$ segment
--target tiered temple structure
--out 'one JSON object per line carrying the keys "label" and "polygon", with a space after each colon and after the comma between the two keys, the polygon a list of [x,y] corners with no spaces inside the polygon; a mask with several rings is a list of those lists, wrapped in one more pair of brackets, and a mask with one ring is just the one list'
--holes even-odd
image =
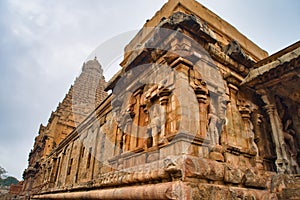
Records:
{"label": "tiered temple structure", "polygon": [[47,126],[41,126],[39,135],[29,158],[29,166],[24,173],[23,195],[35,199],[266,199],[295,199],[300,196],[299,179],[296,174],[300,173],[300,90],[298,86],[300,82],[300,46],[299,42],[271,56],[248,39],[228,23],[194,0],[170,0],[144,26],[126,47],[121,69],[106,85],[105,90],[112,93],[105,99],[104,82],[101,67],[95,59],[84,64],[83,71],[63,101],[52,115]]}
{"label": "tiered temple structure", "polygon": [[79,77],[75,80],[74,85],[72,85],[62,102],[57,107],[56,111],[52,112],[49,120],[47,126],[40,125],[39,133],[35,140],[34,146],[29,155],[29,166],[24,172],[23,177],[25,181],[23,185],[24,186],[23,190],[26,194],[31,192],[40,190],[44,185],[49,183],[48,179],[53,171],[49,168],[49,164],[57,163],[55,162],[57,161],[50,156],[55,148],[56,149],[68,135],[73,132],[76,128],[96,107],[101,101],[107,97],[107,94],[104,89],[106,83],[103,74],[103,69],[96,58],[83,64],[82,71]]}

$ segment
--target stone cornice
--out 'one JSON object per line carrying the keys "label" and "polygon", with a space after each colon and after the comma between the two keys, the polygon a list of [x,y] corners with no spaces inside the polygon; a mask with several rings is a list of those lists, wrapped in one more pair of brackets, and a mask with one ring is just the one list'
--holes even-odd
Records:
{"label": "stone cornice", "polygon": [[300,67],[300,47],[297,48],[292,51],[288,52],[287,52],[279,57],[278,57],[273,61],[270,62],[255,69],[252,69],[248,75],[245,79],[242,84],[245,84],[251,87],[258,85],[268,84],[268,82],[275,82],[273,81],[279,78],[281,79],[277,81],[277,82],[281,80],[282,82],[282,77],[291,73],[292,75],[295,74]]}

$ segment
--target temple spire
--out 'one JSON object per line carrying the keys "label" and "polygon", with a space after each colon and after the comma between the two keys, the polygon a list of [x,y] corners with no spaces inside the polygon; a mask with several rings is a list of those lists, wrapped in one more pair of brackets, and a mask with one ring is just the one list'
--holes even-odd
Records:
{"label": "temple spire", "polygon": [[[81,74],[76,78],[74,84],[72,85],[62,101],[58,105],[55,111],[51,115],[46,126],[40,126],[39,134],[36,138],[35,144],[29,159],[29,166],[33,165],[41,159],[46,157],[63,140],[99,105],[102,100],[106,98],[107,94],[104,90],[106,83],[103,74],[102,68],[96,57],[94,59],[83,63]],[[43,148],[42,152],[39,148]]]}

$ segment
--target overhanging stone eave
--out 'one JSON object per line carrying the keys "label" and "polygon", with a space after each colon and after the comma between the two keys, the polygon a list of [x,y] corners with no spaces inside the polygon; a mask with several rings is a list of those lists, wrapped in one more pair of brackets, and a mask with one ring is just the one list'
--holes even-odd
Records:
{"label": "overhanging stone eave", "polygon": [[254,66],[254,68],[257,68],[267,64],[273,61],[274,61],[284,55],[300,47],[300,41],[298,41],[281,50],[261,60],[257,62]]}
{"label": "overhanging stone eave", "polygon": [[[244,80],[241,84],[242,85],[247,85],[251,87],[259,83],[260,84],[262,83],[261,80],[263,78],[265,83],[266,82],[270,81],[275,78],[269,73],[272,71],[280,71],[280,68],[282,68],[286,65],[287,65],[291,66],[289,67],[295,69],[300,67],[297,61],[296,60],[299,60],[300,56],[300,47],[297,48],[290,52],[288,52],[275,60],[260,67],[252,69]],[[282,75],[286,73],[283,68],[282,72],[281,70]],[[293,60],[295,60],[296,61],[294,63]]]}

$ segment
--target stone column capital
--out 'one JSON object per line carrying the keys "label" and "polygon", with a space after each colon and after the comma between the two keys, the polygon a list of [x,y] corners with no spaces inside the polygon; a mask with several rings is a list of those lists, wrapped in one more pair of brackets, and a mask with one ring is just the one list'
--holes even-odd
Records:
{"label": "stone column capital", "polygon": [[158,93],[161,106],[162,105],[167,105],[168,101],[169,101],[169,97],[171,93],[171,91],[169,89],[162,87],[160,88],[159,89],[159,93]]}
{"label": "stone column capital", "polygon": [[269,115],[272,114],[274,114],[275,109],[275,105],[273,104],[268,104],[265,106],[264,107]]}

